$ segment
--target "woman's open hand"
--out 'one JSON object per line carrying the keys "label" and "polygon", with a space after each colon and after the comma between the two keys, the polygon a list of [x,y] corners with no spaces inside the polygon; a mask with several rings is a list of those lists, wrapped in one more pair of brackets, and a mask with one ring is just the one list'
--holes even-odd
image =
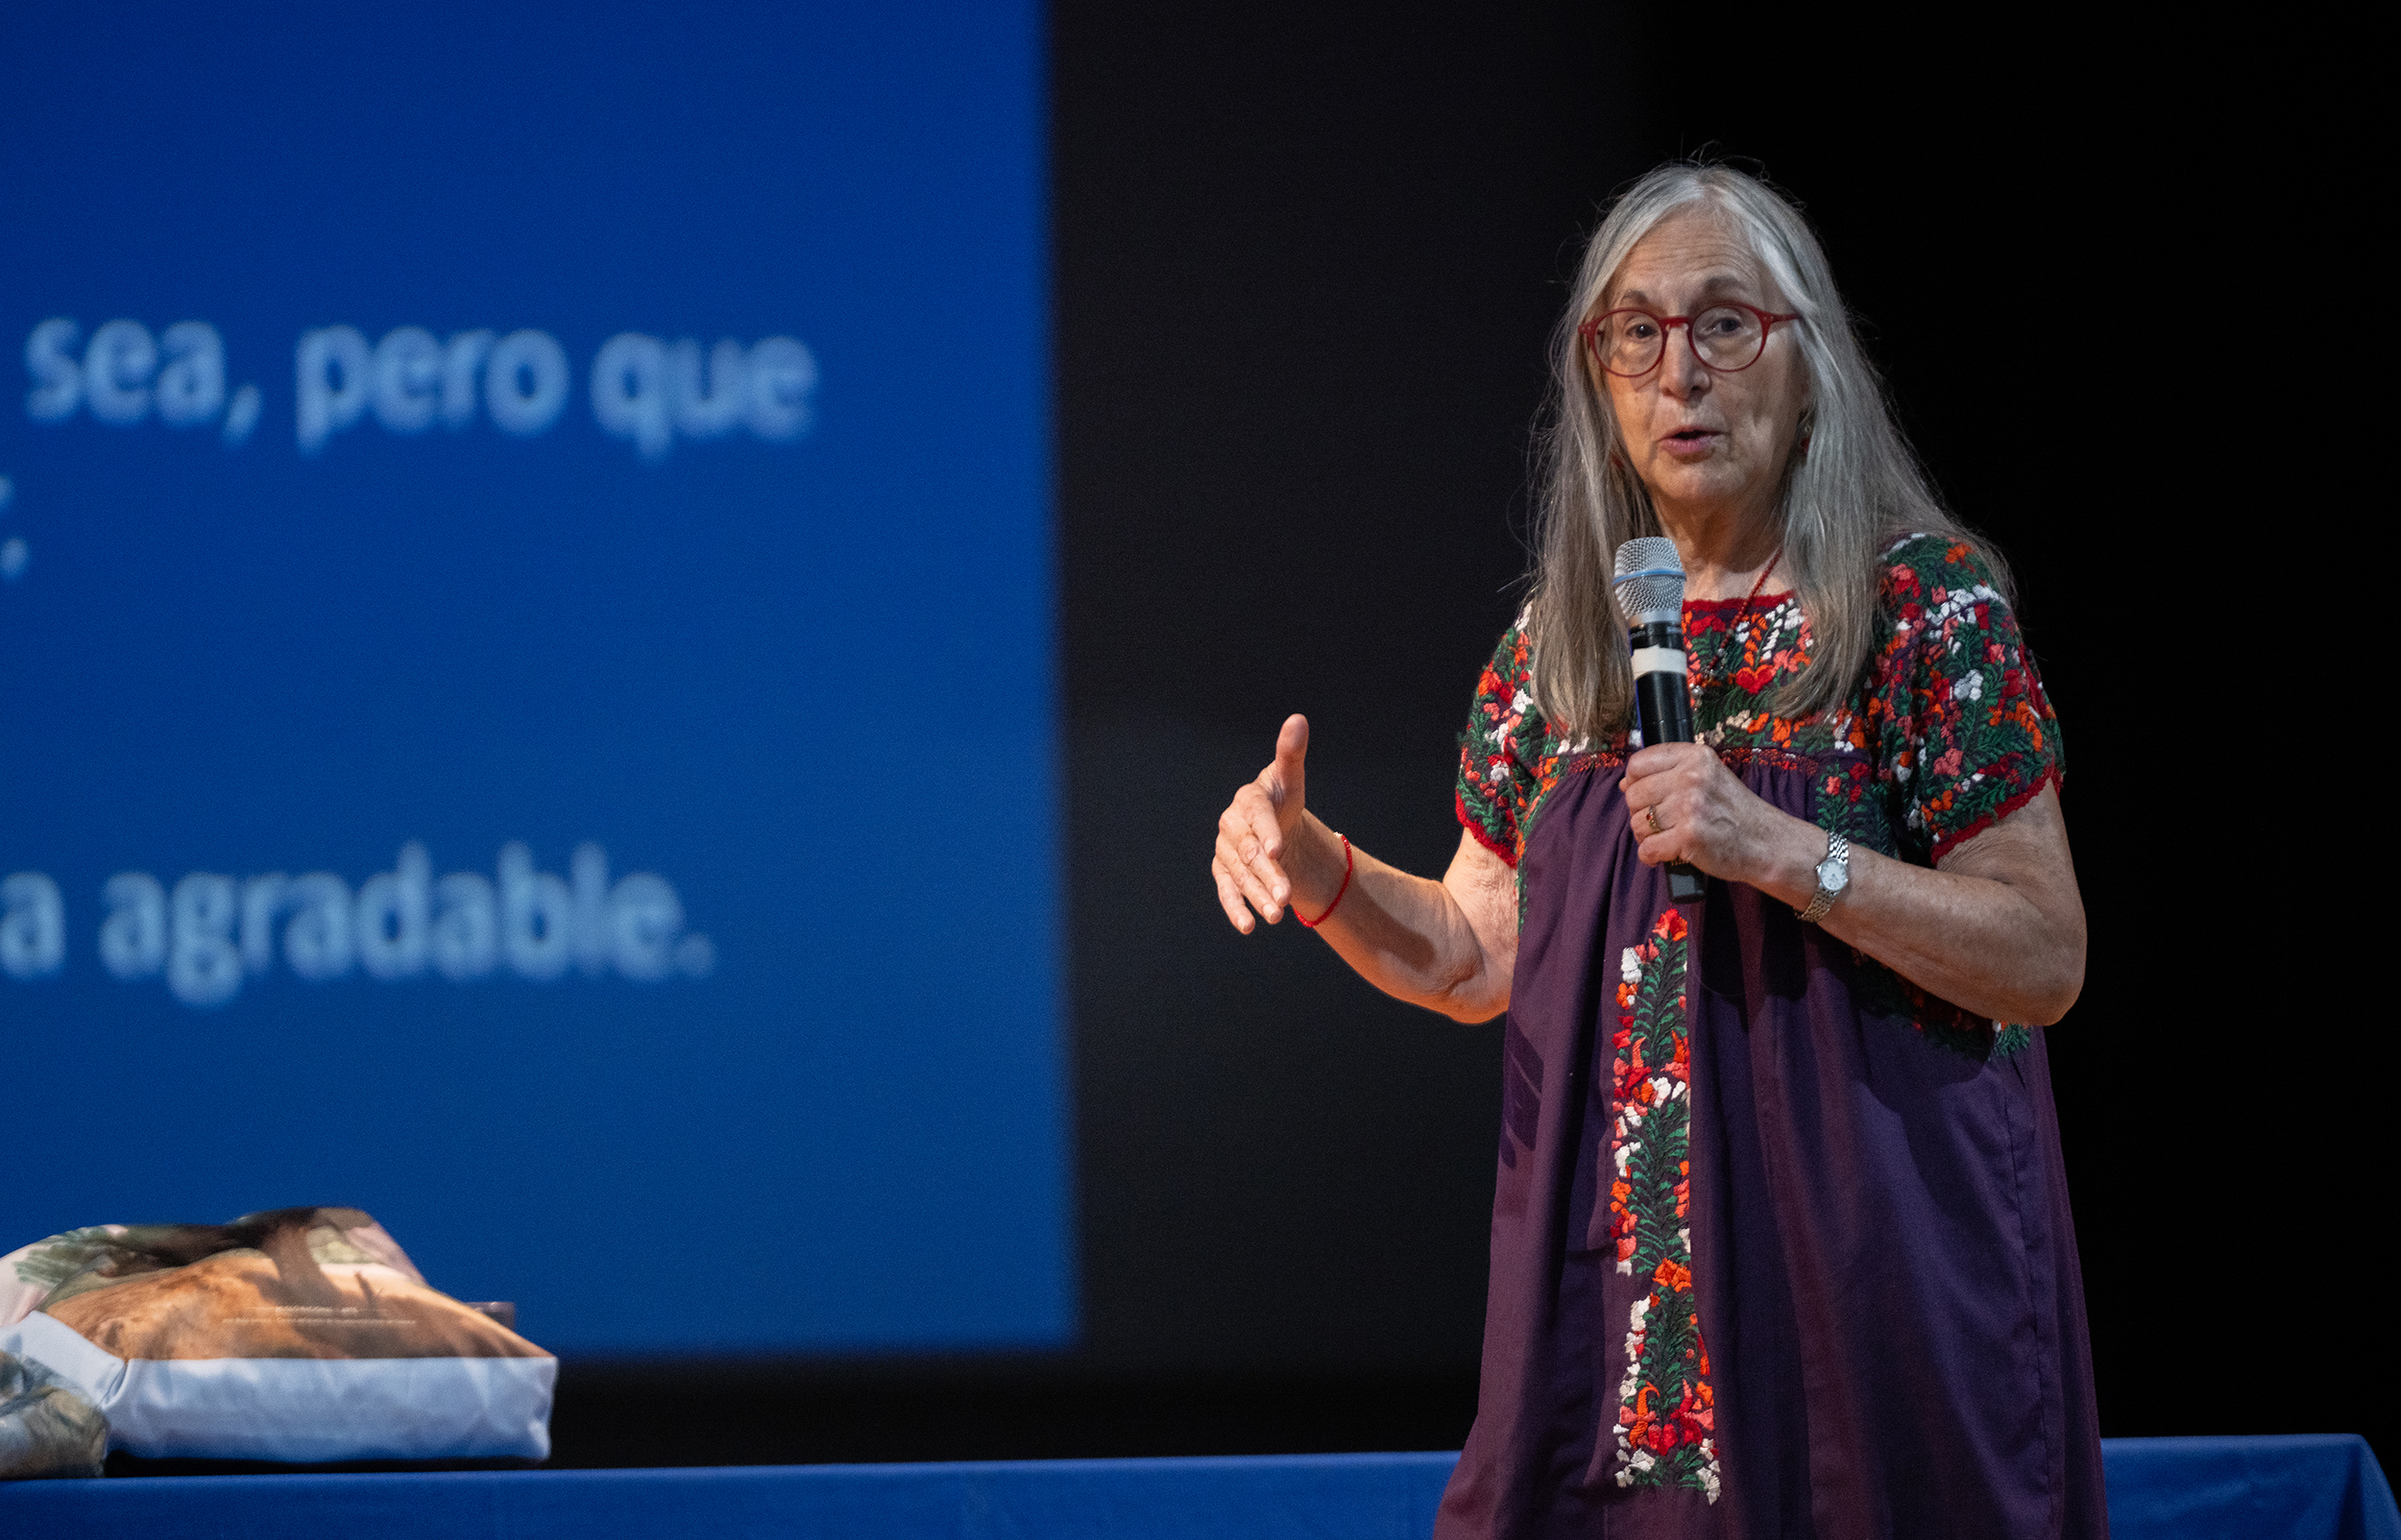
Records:
{"label": "woman's open hand", "polygon": [[1253,782],[1241,787],[1220,817],[1212,866],[1218,896],[1235,928],[1248,935],[1254,927],[1253,910],[1270,924],[1277,923],[1293,896],[1293,880],[1287,865],[1288,851],[1302,829],[1305,809],[1305,758],[1309,736],[1308,719],[1297,713],[1286,720],[1278,735],[1274,758]]}
{"label": "woman's open hand", "polygon": [[1507,1009],[1516,946],[1517,886],[1511,865],[1464,829],[1457,853],[1441,881],[1403,873],[1354,848],[1305,808],[1305,758],[1309,741],[1309,721],[1297,713],[1283,723],[1273,761],[1237,793],[1220,817],[1211,870],[1221,903],[1233,927],[1246,934],[1292,910],[1373,985],[1395,997],[1466,1022],[1485,1021]]}
{"label": "woman's open hand", "polygon": [[[1758,883],[1762,875],[1793,860],[1796,835],[1805,846],[1811,836],[1807,825],[1769,806],[1741,782],[1707,746],[1693,743],[1668,743],[1645,747],[1630,758],[1620,786],[1628,804],[1640,859],[1649,866],[1679,860],[1721,878]],[[1807,857],[1813,862],[1823,852],[1824,835],[1815,834],[1817,849]]]}

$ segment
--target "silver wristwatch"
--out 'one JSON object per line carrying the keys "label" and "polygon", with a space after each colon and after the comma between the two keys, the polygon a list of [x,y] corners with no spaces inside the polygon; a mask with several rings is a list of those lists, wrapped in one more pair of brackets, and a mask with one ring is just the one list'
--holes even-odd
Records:
{"label": "silver wristwatch", "polygon": [[1840,833],[1830,833],[1828,854],[1814,869],[1817,888],[1808,904],[1796,912],[1801,923],[1814,924],[1822,920],[1847,887],[1849,879],[1848,859],[1850,852],[1849,841]]}

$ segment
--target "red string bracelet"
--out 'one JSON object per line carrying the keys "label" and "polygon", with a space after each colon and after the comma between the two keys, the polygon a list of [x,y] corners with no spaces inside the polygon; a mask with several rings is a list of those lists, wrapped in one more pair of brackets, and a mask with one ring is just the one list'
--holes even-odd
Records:
{"label": "red string bracelet", "polygon": [[1297,907],[1293,910],[1294,916],[1304,927],[1315,928],[1330,917],[1343,900],[1350,884],[1354,864],[1352,848],[1346,835],[1338,834],[1346,852],[1346,870],[1344,879],[1332,901],[1315,922],[1299,915]]}

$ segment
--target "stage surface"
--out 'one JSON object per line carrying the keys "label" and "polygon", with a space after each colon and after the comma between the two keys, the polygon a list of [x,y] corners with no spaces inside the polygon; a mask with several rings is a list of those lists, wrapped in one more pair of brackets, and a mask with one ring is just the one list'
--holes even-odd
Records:
{"label": "stage surface", "polygon": [[[370,1540],[438,1535],[453,1540],[576,1540],[595,1536],[796,1536],[869,1540],[1425,1540],[1455,1456],[1447,1453],[1300,1456],[592,1471],[258,1476],[25,1482],[0,1487],[0,1533],[21,1537],[136,1532],[149,1540],[216,1537]],[[2401,1540],[2392,1495],[2367,1445],[2355,1435],[2107,1440],[2103,1443],[2115,1540]]]}

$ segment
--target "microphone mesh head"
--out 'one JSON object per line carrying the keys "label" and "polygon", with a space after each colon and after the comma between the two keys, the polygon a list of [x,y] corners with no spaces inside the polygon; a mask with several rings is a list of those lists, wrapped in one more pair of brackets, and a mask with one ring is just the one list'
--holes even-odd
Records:
{"label": "microphone mesh head", "polygon": [[1616,549],[1614,589],[1619,609],[1630,625],[1661,622],[1680,624],[1686,578],[1673,541],[1656,536],[1628,539]]}

